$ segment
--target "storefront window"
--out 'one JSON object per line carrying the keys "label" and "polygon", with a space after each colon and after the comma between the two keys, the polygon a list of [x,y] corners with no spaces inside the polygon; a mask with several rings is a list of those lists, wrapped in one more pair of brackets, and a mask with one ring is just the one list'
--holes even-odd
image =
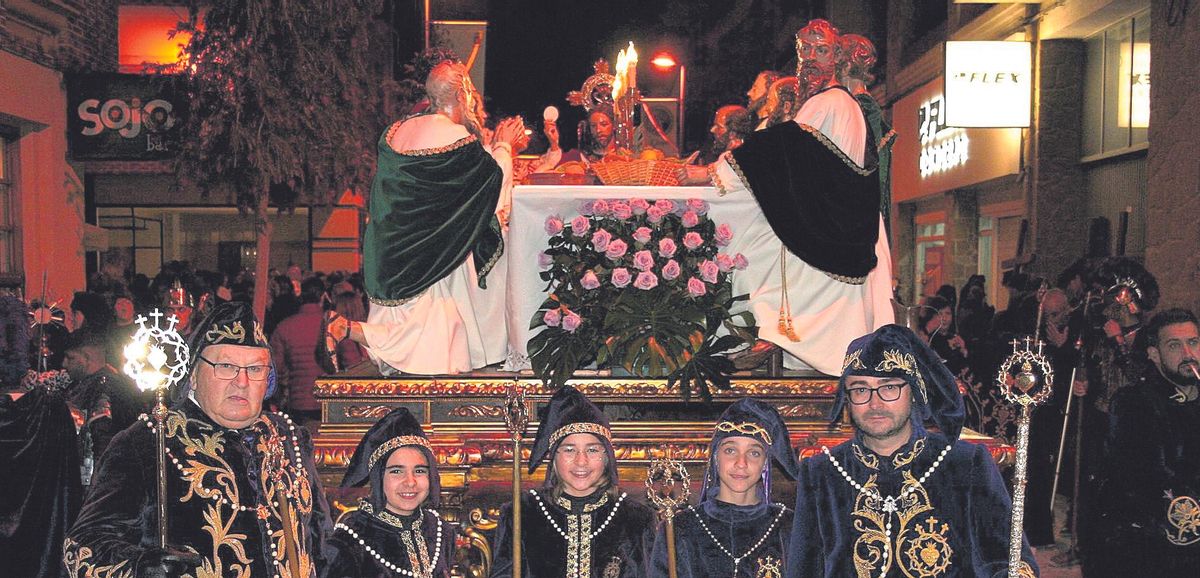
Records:
{"label": "storefront window", "polygon": [[916,249],[916,276],[918,293],[914,296],[919,300],[921,297],[933,295],[942,284],[945,277],[944,269],[945,241],[945,222],[917,224]]}
{"label": "storefront window", "polygon": [[1150,108],[1150,30],[1149,11],[1117,23],[1086,40],[1087,60],[1085,74],[1083,155],[1087,157],[1124,150],[1147,143]]}

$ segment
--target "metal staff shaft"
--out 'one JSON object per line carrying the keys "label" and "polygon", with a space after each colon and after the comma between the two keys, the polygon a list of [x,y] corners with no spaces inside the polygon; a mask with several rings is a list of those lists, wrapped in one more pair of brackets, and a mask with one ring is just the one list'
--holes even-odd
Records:
{"label": "metal staff shaft", "polygon": [[156,404],[153,411],[153,415],[156,426],[155,430],[157,450],[156,454],[157,470],[157,491],[156,502],[158,519],[159,548],[167,548],[168,531],[166,447],[165,420],[168,411],[165,402],[166,388],[161,388],[156,391]]}
{"label": "metal staff shaft", "polygon": [[510,435],[513,446],[512,479],[512,578],[522,578],[522,534],[521,521],[522,517],[521,500],[522,495],[521,486],[521,438],[528,423],[529,415],[526,405],[524,390],[515,383],[508,390],[504,407],[505,426]]}
{"label": "metal staff shaft", "polygon": [[665,519],[666,529],[669,578],[677,578],[677,567],[676,542],[673,521],[674,516],[670,516]]}
{"label": "metal staff shaft", "polygon": [[1021,553],[1023,542],[1023,523],[1027,474],[1028,447],[1032,405],[1023,403],[1018,424],[1018,443],[1014,479],[1013,506],[1011,519],[1008,578],[1020,578],[1021,558]]}
{"label": "metal staff shaft", "polygon": [[[1050,501],[1050,505],[1051,519],[1053,519],[1054,506],[1059,482],[1070,416],[1072,401],[1074,396],[1073,391],[1069,391],[1067,401],[1064,410],[1064,418],[1056,460],[1056,464]],[[1068,387],[1072,388],[1075,380],[1078,368],[1076,366],[1072,371]]]}

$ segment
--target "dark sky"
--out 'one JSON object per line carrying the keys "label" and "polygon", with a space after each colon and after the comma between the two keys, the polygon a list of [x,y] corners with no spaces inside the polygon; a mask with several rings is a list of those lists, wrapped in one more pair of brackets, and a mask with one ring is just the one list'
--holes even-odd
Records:
{"label": "dark sky", "polygon": [[712,112],[723,103],[744,103],[744,92],[760,69],[795,66],[791,38],[797,28],[810,16],[808,2],[780,0],[679,0],[649,1],[508,0],[488,2],[487,93],[489,109],[496,115],[520,114],[540,127],[541,110],[550,103],[560,108],[564,146],[573,146],[575,123],[582,118],[582,110],[565,103],[566,92],[577,89],[592,72],[592,64],[601,56],[614,65],[617,52],[632,39],[640,54],[639,85],[646,96],[670,96],[674,91],[672,77],[663,76],[659,95],[655,94],[648,62],[655,51],[661,48],[669,49],[688,66],[687,150],[697,148],[706,133]]}

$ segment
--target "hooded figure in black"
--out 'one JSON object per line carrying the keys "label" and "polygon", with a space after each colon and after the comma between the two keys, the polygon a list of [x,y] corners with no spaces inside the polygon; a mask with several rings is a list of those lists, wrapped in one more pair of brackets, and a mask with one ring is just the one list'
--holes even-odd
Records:
{"label": "hooded figure in black", "polygon": [[[529,472],[533,472],[543,459],[550,458],[543,488],[523,492],[521,506],[523,558],[522,565],[523,576],[530,578],[640,578],[644,576],[654,534],[655,518],[652,509],[619,490],[615,457],[608,420],[601,411],[574,388],[565,385],[553,397],[543,413],[531,454]],[[502,509],[493,546],[492,578],[512,577],[512,505],[507,503]]]}
{"label": "hooded figure in black", "polygon": [[[770,503],[771,460],[775,461],[788,476],[795,479],[799,468],[786,426],[774,407],[754,399],[747,398],[738,401],[724,412],[716,425],[707,468],[698,505],[688,507],[676,515],[674,522],[675,529],[677,574],[680,578],[756,578],[766,576],[780,576],[788,555],[792,525],[792,511],[781,503]],[[668,551],[664,527],[657,535],[649,574],[655,578],[668,576]]]}
{"label": "hooded figure in black", "polygon": [[[933,351],[910,330],[899,325],[887,325],[850,343],[831,417],[836,424],[848,404],[855,431],[853,438],[802,462],[797,485],[797,505],[785,578],[865,578],[1002,577],[1008,575],[1011,500],[995,463],[986,447],[958,440],[964,417],[963,401],[953,376]],[[1027,542],[1022,538],[1020,576],[1036,576],[1037,566]]]}
{"label": "hooded figure in black", "polygon": [[448,578],[455,542],[455,533],[450,523],[442,520],[435,509],[439,505],[440,485],[436,460],[429,443],[418,422],[406,408],[397,408],[378,421],[365,435],[352,457],[341,485],[348,488],[369,484],[370,493],[360,501],[358,509],[347,513],[339,520],[329,541],[330,559],[321,578],[368,578],[402,576],[413,578]]}
{"label": "hooded figure in black", "polygon": [[[166,417],[167,548],[158,547],[156,439],[154,420],[143,414],[136,423],[114,436],[103,456],[79,516],[63,543],[63,560],[73,577],[156,578],[164,576],[223,576],[258,577],[278,575],[315,578],[324,563],[322,547],[332,526],[317,472],[310,433],[283,414],[263,411],[262,402],[275,386],[268,342],[249,304],[231,301],[214,307],[193,331],[187,374]],[[151,322],[166,330],[170,321],[157,317]]]}

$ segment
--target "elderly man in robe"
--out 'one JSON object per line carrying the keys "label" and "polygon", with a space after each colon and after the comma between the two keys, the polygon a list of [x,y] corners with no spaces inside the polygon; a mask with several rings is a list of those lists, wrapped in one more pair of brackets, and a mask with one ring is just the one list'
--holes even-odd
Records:
{"label": "elderly man in robe", "polygon": [[394,123],[380,139],[377,171],[370,195],[370,218],[364,240],[364,277],[371,306],[367,322],[349,321],[336,314],[327,314],[325,352],[335,351],[337,342],[347,338],[363,345],[385,375],[400,373],[432,375],[462,373],[502,361],[507,353],[504,313],[505,262],[501,260],[505,222],[511,202],[513,148],[526,140],[520,119],[508,119],[498,124],[490,143],[484,143],[474,87],[464,66],[447,60],[434,67],[425,85],[433,106],[425,112]]}
{"label": "elderly man in robe", "polygon": [[685,184],[714,184],[722,195],[753,195],[764,216],[736,237],[729,250],[746,254],[751,266],[734,277],[734,294],[749,293],[749,307],[759,323],[758,342],[734,359],[739,368],[752,368],[781,348],[786,369],[813,369],[833,376],[840,372],[843,353],[852,339],[893,321],[890,253],[879,210],[880,197],[877,164],[863,112],[856,100],[838,81],[837,71],[841,50],[838,31],[827,21],[818,19],[809,22],[796,36],[799,83],[808,97],[793,120],[750,134],[741,147],[728,153],[708,167],[686,167]]}

